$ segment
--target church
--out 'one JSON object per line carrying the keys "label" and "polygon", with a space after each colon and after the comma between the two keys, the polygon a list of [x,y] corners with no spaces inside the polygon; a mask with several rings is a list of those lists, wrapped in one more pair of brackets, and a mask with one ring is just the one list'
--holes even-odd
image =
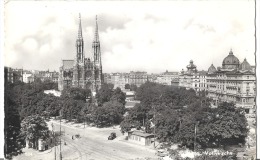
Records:
{"label": "church", "polygon": [[100,44],[98,31],[97,16],[96,19],[96,23],[95,30],[94,39],[92,43],[92,50],[91,52],[93,56],[93,58],[85,58],[84,46],[84,42],[82,33],[81,18],[80,13],[79,15],[79,21],[78,36],[76,40],[76,53],[74,59],[75,60],[62,60],[62,63],[60,68],[59,69],[59,73],[58,88],[61,92],[64,89],[72,87],[87,89],[91,89],[92,92],[97,92],[97,91],[101,86],[103,82],[102,67]]}

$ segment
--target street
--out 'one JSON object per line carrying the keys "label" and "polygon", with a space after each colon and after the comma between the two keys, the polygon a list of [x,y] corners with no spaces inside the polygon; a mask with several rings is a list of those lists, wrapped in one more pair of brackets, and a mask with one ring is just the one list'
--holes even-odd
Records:
{"label": "street", "polygon": [[[115,160],[128,159],[143,158],[148,157],[155,158],[155,152],[153,149],[135,144],[132,144],[124,140],[123,141],[123,136],[118,129],[108,128],[96,128],[92,127],[80,128],[73,127],[65,125],[63,122],[61,126],[62,136],[62,155],[63,159],[79,159],[77,160],[94,159],[104,160],[111,159]],[[115,132],[119,136],[113,140],[107,140],[107,138],[111,132]],[[58,131],[60,126],[58,121],[48,121],[49,127],[52,122],[54,126]],[[80,138],[75,138],[75,134],[80,134]],[[59,154],[59,147],[57,147],[57,154]],[[67,143],[64,147],[64,140]],[[71,137],[74,136],[74,139]]]}

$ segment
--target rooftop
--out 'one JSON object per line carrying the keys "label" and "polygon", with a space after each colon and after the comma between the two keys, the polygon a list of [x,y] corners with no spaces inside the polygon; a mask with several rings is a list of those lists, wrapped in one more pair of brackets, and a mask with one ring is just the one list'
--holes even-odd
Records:
{"label": "rooftop", "polygon": [[136,135],[141,137],[145,137],[154,136],[153,134],[149,134],[142,131],[136,130],[134,131],[130,131],[129,133],[133,132],[132,133],[132,135]]}

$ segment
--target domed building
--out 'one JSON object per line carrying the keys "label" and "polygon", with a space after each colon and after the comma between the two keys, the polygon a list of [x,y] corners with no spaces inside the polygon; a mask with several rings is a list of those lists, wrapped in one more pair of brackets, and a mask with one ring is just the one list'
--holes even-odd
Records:
{"label": "domed building", "polygon": [[239,58],[235,57],[231,49],[228,56],[224,58],[222,64],[222,68],[218,67],[217,71],[213,64],[209,67],[207,75],[207,85],[208,97],[213,100],[213,105],[217,106],[219,102],[231,102],[235,103],[236,107],[244,108],[247,117],[255,117],[255,112],[256,104],[255,106],[256,90],[256,82],[255,73],[252,66],[248,63],[246,59],[240,64]]}
{"label": "domed building", "polygon": [[232,50],[230,50],[229,55],[225,58],[224,59],[222,63],[222,68],[225,69],[236,69],[238,68],[240,63],[238,58],[235,56],[234,55]]}

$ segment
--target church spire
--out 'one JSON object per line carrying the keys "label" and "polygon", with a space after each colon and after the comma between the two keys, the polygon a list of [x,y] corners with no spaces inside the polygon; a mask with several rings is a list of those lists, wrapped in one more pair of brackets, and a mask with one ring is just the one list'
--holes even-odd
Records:
{"label": "church spire", "polygon": [[96,14],[96,24],[95,31],[94,42],[99,42],[99,38],[98,29],[97,16]]}
{"label": "church spire", "polygon": [[81,39],[82,37],[82,32],[81,19],[81,14],[79,12],[79,25],[78,34],[78,38]]}
{"label": "church spire", "polygon": [[84,43],[82,33],[81,19],[81,15],[79,12],[79,26],[78,33],[78,37],[76,41],[76,46],[77,50],[76,57],[76,64],[79,63],[83,64],[84,62]]}
{"label": "church spire", "polygon": [[101,63],[101,59],[100,44],[98,30],[97,17],[96,15],[96,23],[95,30],[94,39],[92,44],[93,52],[94,62],[101,64],[99,63]]}

